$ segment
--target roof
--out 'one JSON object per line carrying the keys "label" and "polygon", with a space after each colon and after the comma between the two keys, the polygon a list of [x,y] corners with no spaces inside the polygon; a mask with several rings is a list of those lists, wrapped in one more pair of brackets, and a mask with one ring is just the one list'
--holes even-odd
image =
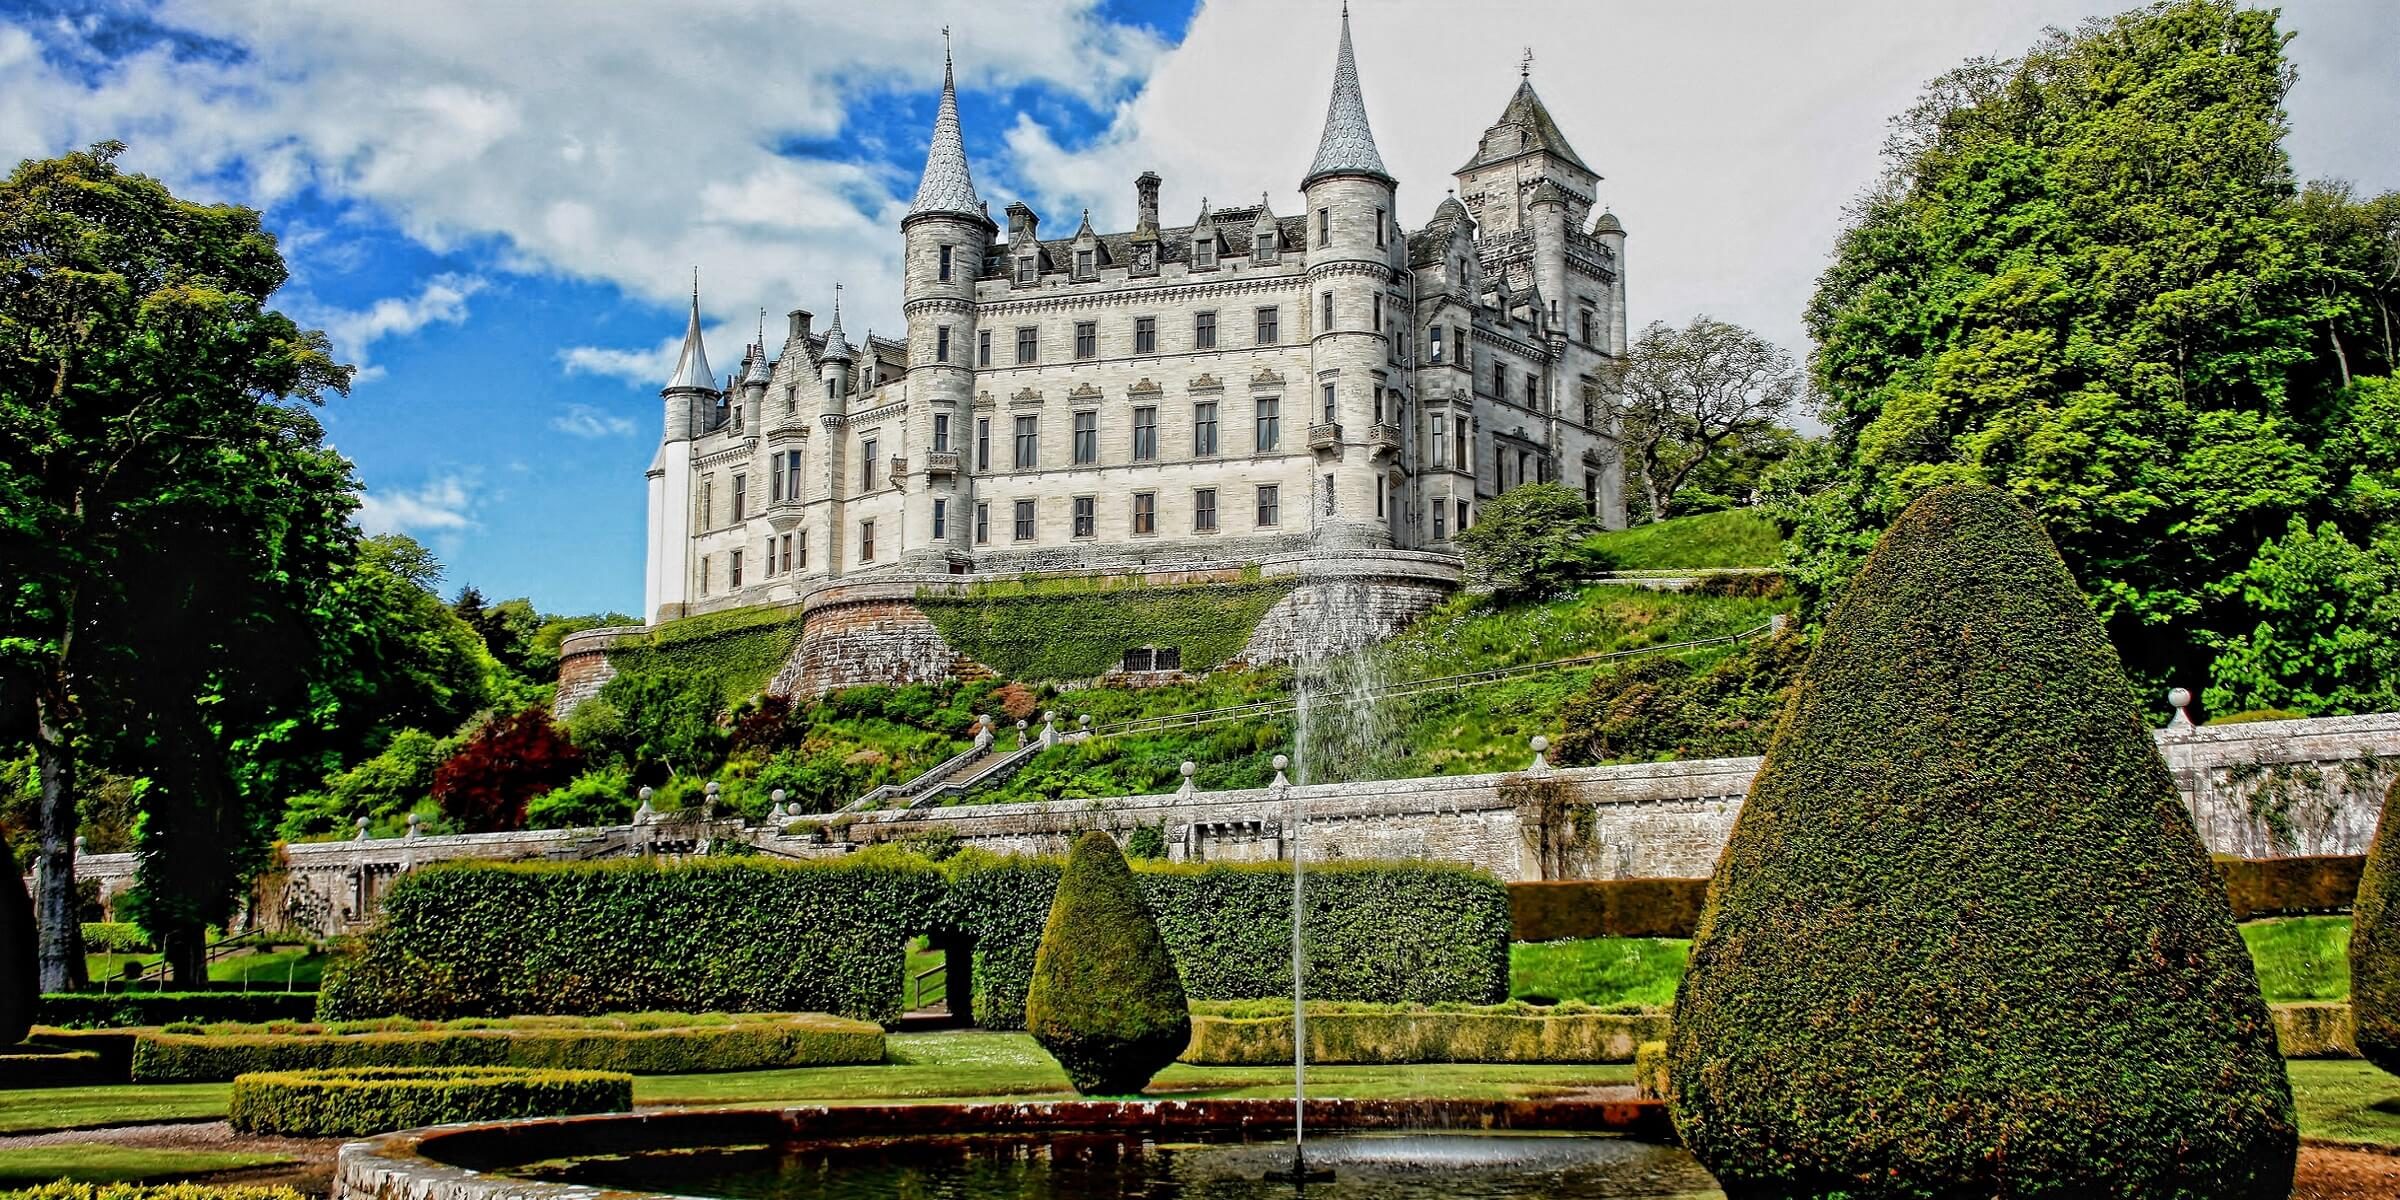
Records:
{"label": "roof", "polygon": [[[1539,151],[1549,153],[1590,174],[1598,175],[1575,152],[1532,86],[1529,77],[1523,79],[1500,116],[1486,132],[1475,153],[1458,172],[1463,173],[1483,165]],[[1485,148],[1491,141],[1493,133],[1507,125],[1516,125],[1521,131],[1522,143],[1514,152],[1485,155]]]}
{"label": "roof", "polygon": [[685,340],[674,371],[663,390],[695,389],[715,392],[720,389],[707,360],[701,332],[697,295],[696,273]]}
{"label": "roof", "polygon": [[1412,268],[1431,266],[1441,262],[1451,241],[1462,226],[1471,226],[1472,219],[1463,204],[1451,194],[1438,206],[1432,220],[1423,228],[1408,236],[1409,261]]}
{"label": "roof", "polygon": [[[1262,213],[1259,206],[1213,209],[1208,213],[1209,227],[1218,233],[1221,253],[1248,254],[1255,226]],[[1159,263],[1189,262],[1195,234],[1203,227],[1196,224],[1157,229],[1156,255]],[[1094,235],[1100,266],[1131,263],[1138,231]],[[1042,273],[1062,272],[1073,262],[1073,252],[1080,239],[1080,229],[1076,237],[1037,240]],[[1019,245],[994,244],[990,257],[985,260],[982,278],[997,279],[1012,277],[1011,261]],[[1272,217],[1279,232],[1282,251],[1295,250],[1305,245],[1305,217]]]}
{"label": "roof", "polygon": [[819,355],[820,362],[831,359],[846,361],[851,359],[851,351],[842,328],[840,304],[837,296],[831,321],[825,331],[823,347]]}
{"label": "roof", "polygon": [[1370,131],[1354,57],[1346,5],[1343,11],[1334,80],[1319,148],[1303,183],[1303,187],[1326,175],[1362,174],[1391,180],[1378,151]]}
{"label": "roof", "polygon": [[920,186],[908,215],[951,214],[983,219],[984,210],[974,188],[964,150],[957,108],[953,70],[946,54],[943,90]]}
{"label": "roof", "polygon": [[1618,217],[1611,211],[1604,211],[1595,220],[1591,229],[1592,234],[1624,233],[1625,229]]}

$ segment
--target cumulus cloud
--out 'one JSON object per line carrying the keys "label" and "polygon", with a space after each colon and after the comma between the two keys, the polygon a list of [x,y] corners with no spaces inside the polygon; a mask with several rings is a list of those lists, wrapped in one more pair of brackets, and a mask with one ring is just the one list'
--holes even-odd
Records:
{"label": "cumulus cloud", "polygon": [[360,309],[322,308],[301,300],[292,305],[295,320],[324,329],[338,356],[359,368],[354,382],[365,382],[382,376],[383,370],[369,362],[369,351],[374,343],[388,336],[413,334],[434,323],[457,324],[468,316],[467,300],[487,285],[481,277],[441,274],[426,282],[414,297],[386,297]]}
{"label": "cumulus cloud", "polygon": [[634,432],[634,422],[628,418],[607,413],[591,405],[577,403],[568,405],[564,411],[553,417],[550,424],[553,429],[574,436],[592,439],[627,436]]}
{"label": "cumulus cloud", "polygon": [[453,474],[434,478],[415,490],[368,489],[353,520],[367,534],[401,533],[416,536],[456,534],[474,526],[475,489],[465,476]]}

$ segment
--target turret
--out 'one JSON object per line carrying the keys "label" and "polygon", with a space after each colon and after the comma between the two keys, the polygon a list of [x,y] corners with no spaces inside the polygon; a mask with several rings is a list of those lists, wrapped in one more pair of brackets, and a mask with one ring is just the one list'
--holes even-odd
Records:
{"label": "turret", "polygon": [[1626,309],[1626,288],[1624,270],[1626,230],[1613,211],[1603,211],[1594,221],[1591,234],[1603,246],[1605,267],[1611,271],[1610,295],[1603,348],[1609,353],[1621,356],[1627,353],[1629,348]]}
{"label": "turret", "polygon": [[686,335],[675,369],[662,389],[664,403],[664,442],[689,441],[705,428],[701,414],[713,408],[721,393],[707,359],[701,331],[697,295],[697,275],[695,271]]}
{"label": "turret", "polygon": [[1389,292],[1403,253],[1394,221],[1396,186],[1377,151],[1367,117],[1344,6],[1333,84],[1318,151],[1304,179],[1309,332],[1315,394],[1308,397],[1309,440],[1317,455],[1310,516],[1320,544],[1369,547],[1393,545],[1391,506],[1400,503],[1369,444],[1373,426],[1391,416],[1386,388],[1400,380],[1392,367],[1391,336],[1406,318]]}
{"label": "turret", "polygon": [[[971,483],[958,466],[957,450],[972,403],[977,335],[975,284],[997,230],[972,183],[958,115],[954,70],[946,47],[943,89],[917,198],[902,224],[905,246],[904,314],[907,320],[907,392],[909,401],[904,444],[891,447],[896,454],[905,450],[914,477],[904,500],[903,569],[947,571],[953,558],[963,561],[968,549],[966,512],[971,508]],[[873,371],[873,350],[868,347],[868,370]]]}
{"label": "turret", "polygon": [[852,348],[848,345],[842,323],[840,302],[837,295],[831,321],[826,331],[824,347],[818,359],[819,375],[825,393],[821,412],[829,416],[841,415],[846,411],[849,369],[854,359]]}
{"label": "turret", "polygon": [[647,496],[644,618],[652,622],[683,615],[691,589],[692,477],[692,440],[701,427],[701,413],[712,409],[721,395],[706,357],[700,326],[696,269],[686,334],[676,367],[662,390],[664,417],[661,444],[646,475]]}

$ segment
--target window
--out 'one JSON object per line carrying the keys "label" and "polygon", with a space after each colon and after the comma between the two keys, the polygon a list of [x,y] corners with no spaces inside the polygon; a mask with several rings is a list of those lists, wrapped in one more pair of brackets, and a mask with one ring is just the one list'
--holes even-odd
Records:
{"label": "window", "polygon": [[839,378],[829,376],[824,381],[826,399],[830,401],[836,398],[836,390],[839,383]]}
{"label": "window", "polygon": [[1335,384],[1329,382],[1322,385],[1323,424],[1331,425],[1336,423],[1336,391]]}
{"label": "window", "polygon": [[737,589],[743,585],[743,574],[744,551],[740,549],[730,550],[729,567],[729,586]]}
{"label": "window", "polygon": [[1527,408],[1539,408],[1539,379],[1537,374],[1528,372],[1524,378],[1524,403]]}
{"label": "window", "polygon": [[862,440],[860,483],[861,491],[872,492],[875,488],[875,464],[878,446],[877,440],[872,437]]}
{"label": "window", "polygon": [[1271,346],[1279,343],[1279,309],[1274,306],[1257,308],[1256,313],[1256,343],[1261,346]]}
{"label": "window", "polygon": [[1448,452],[1446,418],[1441,412],[1430,415],[1430,422],[1432,465],[1437,468],[1446,466],[1448,461]]}
{"label": "window", "polygon": [[1135,321],[1134,338],[1134,353],[1139,354],[1155,354],[1156,342],[1156,320],[1152,317],[1137,317]]}
{"label": "window", "polygon": [[1323,513],[1329,517],[1336,514],[1335,476],[1329,473],[1323,476]]}
{"label": "window", "polygon": [[1436,325],[1429,328],[1429,362],[1440,365],[1444,360],[1444,345],[1442,327]]}
{"label": "window", "polygon": [[1332,292],[1327,291],[1321,294],[1321,315],[1319,332],[1330,332],[1334,325],[1334,298]]}
{"label": "window", "polygon": [[1015,282],[1019,284],[1030,284],[1034,282],[1036,277],[1036,260],[1034,256],[1028,255],[1019,257],[1017,261]]}
{"label": "window", "polygon": [[1447,540],[1447,501],[1437,498],[1431,509],[1432,523],[1432,536],[1435,541]]}
{"label": "window", "polygon": [[979,471],[988,471],[990,460],[990,420],[986,418],[978,418],[975,423],[976,432],[975,469]]}
{"label": "window", "polygon": [[1596,344],[1596,318],[1593,312],[1587,310],[1581,313],[1581,325],[1582,341],[1588,344]]}
{"label": "window", "polygon": [[780,503],[784,496],[784,458],[779,452],[770,458],[770,503]]}
{"label": "window", "polygon": [[1255,449],[1262,453],[1276,449],[1280,441],[1280,399],[1276,397],[1261,397],[1256,400]]}
{"label": "window", "polygon": [[1026,326],[1016,329],[1016,362],[1021,365],[1035,363],[1038,359],[1038,327]]}
{"label": "window", "polygon": [[1193,413],[1194,457],[1211,457],[1217,454],[1218,406],[1213,400],[1195,403]]}
{"label": "window", "polygon": [[[1459,469],[1472,472],[1473,468],[1469,428],[1466,420],[1462,417],[1455,427],[1456,463]],[[1464,525],[1462,520],[1461,529]]]}
{"label": "window", "polygon": [[785,452],[787,485],[786,499],[797,502],[802,494],[802,450],[794,449]]}
{"label": "window", "polygon": [[1329,245],[1330,233],[1330,208],[1321,208],[1317,210],[1316,237],[1315,245],[1321,248]]}
{"label": "window", "polygon": [[1138,461],[1153,461],[1157,458],[1156,409],[1153,405],[1133,408],[1133,460]]}
{"label": "window", "polygon": [[1519,485],[1534,481],[1528,469],[1532,464],[1532,457],[1529,451],[1519,450],[1517,458],[1516,480]]}
{"label": "window", "polygon": [[1197,532],[1214,532],[1217,528],[1217,496],[1215,488],[1204,488],[1193,491],[1193,529]]}
{"label": "window", "polygon": [[1140,492],[1132,496],[1132,533],[1136,535],[1150,535],[1156,533],[1156,494],[1152,492]]}
{"label": "window", "polygon": [[992,334],[990,330],[979,330],[978,335],[977,358],[977,366],[989,368],[992,364]]}
{"label": "window", "polygon": [[872,562],[875,557],[875,520],[867,519],[860,523],[860,550],[859,557],[861,562]]}
{"label": "window", "polygon": [[937,342],[935,352],[935,362],[946,363],[950,361],[951,334],[952,330],[950,326],[945,325],[937,327]]}
{"label": "window", "polygon": [[1381,332],[1383,327],[1383,297],[1380,293],[1371,298],[1371,313],[1372,321],[1371,328],[1377,332]]}
{"label": "window", "polygon": [[1279,493],[1279,485],[1261,485],[1256,488],[1256,513],[1255,524],[1262,527],[1278,525],[1280,512]]}
{"label": "window", "polygon": [[1471,511],[1469,501],[1462,499],[1455,501],[1456,521],[1456,529],[1462,532],[1469,528]]}
{"label": "window", "polygon": [[932,517],[932,537],[937,541],[946,538],[946,498],[936,497],[933,502]]}
{"label": "window", "polygon": [[1457,365],[1472,370],[1471,356],[1466,327],[1453,327],[1454,354]]}
{"label": "window", "polygon": [[1277,236],[1270,232],[1262,232],[1256,235],[1254,243],[1254,261],[1261,263],[1273,262],[1277,253]]}
{"label": "window", "polygon": [[741,522],[746,517],[746,474],[734,474],[732,478],[732,506],[731,519],[735,522]]}
{"label": "window", "polygon": [[793,551],[795,538],[793,534],[787,533],[781,536],[781,559],[780,572],[788,573],[795,569],[795,564]]}
{"label": "window", "polygon": [[1073,536],[1077,538],[1090,538],[1096,535],[1096,497],[1076,497],[1073,501]]}
{"label": "window", "polygon": [[1198,350],[1207,350],[1217,348],[1217,314],[1211,311],[1194,314],[1194,347]]}
{"label": "window", "polygon": [[713,526],[713,479],[704,479],[701,485],[699,503],[699,528],[706,529]]}
{"label": "window", "polygon": [[731,422],[734,432],[741,432],[743,428],[743,406],[737,403],[732,406],[732,413]]}
{"label": "window", "polygon": [[1377,481],[1376,492],[1376,516],[1381,517],[1385,516],[1387,503],[1386,499],[1387,481],[1379,477]]}
{"label": "window", "polygon": [[1034,518],[1035,503],[1032,499],[1021,499],[1014,502],[1014,522],[1013,535],[1015,541],[1032,541],[1035,534]]}
{"label": "window", "polygon": [[939,246],[938,281],[947,282],[952,281],[953,275],[954,246],[947,244]]}
{"label": "window", "polygon": [[1193,247],[1193,261],[1196,269],[1213,269],[1216,265],[1216,239],[1212,236],[1195,239]]}
{"label": "window", "polygon": [[1080,361],[1096,357],[1096,322],[1090,321],[1075,322],[1074,347],[1074,357]]}
{"label": "window", "polygon": [[1095,252],[1088,249],[1078,249],[1075,253],[1075,274],[1078,279],[1091,279],[1095,273]]}
{"label": "window", "polygon": [[791,384],[786,386],[784,395],[786,415],[795,414],[797,402],[796,398],[797,390],[797,384]]}
{"label": "window", "polygon": [[1386,389],[1380,385],[1373,387],[1373,402],[1374,422],[1378,424],[1384,423],[1386,419]]}
{"label": "window", "polygon": [[1587,469],[1583,475],[1583,494],[1587,509],[1597,514],[1597,496],[1598,476],[1592,471]]}
{"label": "window", "polygon": [[932,449],[937,452],[950,450],[950,414],[938,413],[933,416]]}
{"label": "window", "polygon": [[709,593],[711,582],[711,562],[709,556],[703,554],[700,559],[700,593],[704,596]]}
{"label": "window", "polygon": [[798,568],[805,569],[807,562],[807,530],[800,530],[797,536],[797,552],[795,563]]}
{"label": "window", "polygon": [[1015,417],[1014,426],[1014,454],[1013,465],[1019,469],[1035,468],[1038,464],[1038,417],[1028,415]]}
{"label": "window", "polygon": [[1378,248],[1383,248],[1387,246],[1386,214],[1381,208],[1375,210],[1375,243]]}
{"label": "window", "polygon": [[980,502],[975,506],[973,538],[976,544],[987,544],[990,539],[990,504]]}
{"label": "window", "polygon": [[1097,462],[1097,413],[1093,411],[1084,411],[1073,414],[1073,462],[1078,465],[1089,465]]}

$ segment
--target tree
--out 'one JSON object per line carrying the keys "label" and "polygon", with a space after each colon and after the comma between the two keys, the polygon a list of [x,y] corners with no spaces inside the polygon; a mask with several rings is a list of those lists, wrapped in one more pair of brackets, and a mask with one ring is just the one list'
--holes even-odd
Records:
{"label": "tree", "polygon": [[2356,897],[2349,954],[2356,1039],[2361,1055],[2385,1071],[2400,1074],[2400,779],[2395,779],[2387,793]]}
{"label": "tree", "polygon": [[582,753],[553,725],[546,710],[536,707],[491,721],[473,733],[457,751],[434,771],[433,796],[445,815],[467,832],[491,832],[524,828],[528,802],[571,781],[582,768]]}
{"label": "tree", "polygon": [[1519,485],[1482,504],[1475,524],[1457,535],[1469,579],[1490,588],[1497,599],[1508,601],[1543,595],[1579,577],[1591,567],[1581,544],[1598,529],[1598,523],[1583,498],[1556,482]]}
{"label": "tree", "polygon": [[2330,486],[2318,454],[2327,397],[2342,378],[2325,331],[2350,321],[2363,300],[2318,248],[2312,224],[2295,206],[2282,102],[2292,78],[2275,12],[2219,0],[2172,0],[2047,37],[2018,61],[1977,60],[1931,83],[1920,105],[1896,121],[1883,182],[1858,203],[1808,311],[1816,389],[1841,471],[1789,513],[1804,584],[1829,604],[1884,524],[1916,496],[1953,481],[1979,480],[2005,488],[2041,516],[2145,690],[2199,679],[2213,655],[2202,632],[2243,630],[2253,623],[2233,597],[2215,590],[2296,514],[2323,516]]}
{"label": "tree", "polygon": [[[172,636],[204,615],[162,612],[154,588],[189,594],[212,569],[193,560],[238,548],[260,572],[316,571],[343,534],[270,523],[346,516],[340,502],[240,508],[292,486],[355,494],[341,461],[323,449],[314,421],[284,399],[312,402],[347,387],[351,370],[333,361],[322,333],[302,330],[263,302],[286,278],[281,258],[254,211],[180,201],[154,180],[117,169],[117,143],[58,158],[24,162],[0,186],[0,275],[12,283],[0,300],[0,576],[11,584],[0,598],[0,720],[35,746],[40,783],[39,912],[43,987],[66,988],[80,980],[73,861],[79,776],[86,739],[105,739],[116,756],[171,765],[180,796],[210,789],[200,759],[225,736],[201,708],[229,695],[238,709],[267,695],[229,686],[242,666],[197,671],[200,648],[172,663],[183,683],[206,683],[176,700],[148,685],[152,653],[176,648]],[[123,713],[168,705],[177,718],[150,745],[133,745],[134,728],[90,719],[95,699]],[[281,559],[285,534],[312,545]],[[233,737],[274,737],[253,727]]]}
{"label": "tree", "polygon": [[2363,547],[2350,542],[2331,520],[2312,529],[2305,518],[2294,515],[2284,537],[2267,541],[2243,571],[2220,584],[2218,589],[2237,593],[2256,623],[2246,631],[2205,634],[2216,653],[2203,701],[2215,713],[2281,708],[2311,714],[2390,711],[2400,707],[2400,644],[2391,636],[2400,626],[2400,525],[2391,526],[2380,540]]}
{"label": "tree", "polygon": [[2130,1196],[2280,1200],[2291,1188],[2298,1129],[2274,1029],[2214,868],[2099,623],[2039,525],[2023,507],[1988,485],[1959,485],[1930,491],[1902,513],[1828,616],[1709,886],[1671,1024],[1672,1107],[1682,1138],[1732,1196],[1778,1195],[1917,1198]]}
{"label": "tree", "polygon": [[1650,522],[1673,515],[1676,495],[1703,464],[1766,439],[1803,393],[1804,377],[1790,354],[1748,330],[1701,314],[1680,330],[1655,321],[1642,332],[1613,376],[1622,400],[1620,446],[1628,451],[1630,472],[1637,480]]}
{"label": "tree", "polygon": [[1136,1095],[1188,1045],[1190,1034],[1188,999],[1163,940],[1122,853],[1109,833],[1092,830],[1072,845],[1039,943],[1026,1006],[1027,1032],[1060,1063],[1078,1092],[1088,1095]]}
{"label": "tree", "polygon": [[40,997],[38,983],[37,940],[32,903],[12,860],[0,872],[6,879],[0,882],[0,1047],[13,1046],[24,1041],[37,1015]]}

